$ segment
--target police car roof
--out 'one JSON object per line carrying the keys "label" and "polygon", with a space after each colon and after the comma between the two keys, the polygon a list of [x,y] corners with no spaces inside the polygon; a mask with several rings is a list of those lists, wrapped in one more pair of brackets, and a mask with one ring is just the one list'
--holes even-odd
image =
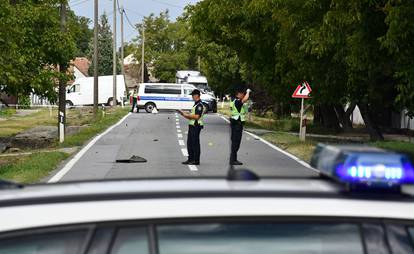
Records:
{"label": "police car roof", "polygon": [[131,180],[116,180],[73,182],[67,182],[51,184],[44,184],[30,185],[19,188],[4,189],[0,191],[0,207],[12,205],[48,203],[80,201],[88,201],[122,199],[145,199],[158,198],[207,197],[211,198],[218,197],[289,197],[312,198],[316,197],[323,198],[350,198],[377,199],[394,201],[414,201],[414,186],[402,186],[402,191],[405,195],[399,195],[390,197],[382,193],[379,195],[372,194],[368,195],[351,195],[345,191],[345,187],[338,183],[329,180],[310,178],[306,179],[290,178],[266,179],[254,181],[230,181],[223,179],[205,179],[196,178],[192,179],[153,179]]}

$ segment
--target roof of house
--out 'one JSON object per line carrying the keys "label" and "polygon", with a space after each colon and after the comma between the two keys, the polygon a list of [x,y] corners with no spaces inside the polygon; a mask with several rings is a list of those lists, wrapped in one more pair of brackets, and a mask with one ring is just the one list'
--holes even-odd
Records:
{"label": "roof of house", "polygon": [[91,64],[91,62],[85,57],[76,57],[71,63],[83,74],[86,76],[89,76],[88,73],[89,68]]}

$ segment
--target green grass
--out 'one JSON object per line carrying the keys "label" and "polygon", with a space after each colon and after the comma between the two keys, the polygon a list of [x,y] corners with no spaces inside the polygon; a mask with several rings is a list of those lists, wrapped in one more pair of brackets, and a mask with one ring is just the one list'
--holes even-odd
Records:
{"label": "green grass", "polygon": [[12,108],[4,108],[0,110],[0,117],[9,117],[15,114],[16,112],[16,110]]}
{"label": "green grass", "polygon": [[48,175],[51,171],[55,169],[60,162],[68,157],[69,155],[65,153],[61,152],[43,152],[41,153],[35,153],[31,155],[15,157],[2,158],[0,166],[0,179],[8,180],[20,183],[33,183],[37,182]]}
{"label": "green grass", "polygon": [[101,112],[98,113],[95,119],[91,119],[88,127],[82,129],[79,133],[66,137],[64,142],[58,146],[62,147],[82,146],[85,142],[89,140],[97,134],[100,133],[118,121],[124,116],[126,115],[130,108],[124,107],[126,108],[117,108],[113,110],[108,110],[104,117]]}
{"label": "green grass", "polygon": [[307,162],[310,162],[310,160],[317,143],[311,140],[308,140],[305,142],[300,141],[299,137],[291,134],[280,132],[275,132],[262,135],[264,136],[261,137],[270,142],[294,155]]}
{"label": "green grass", "polygon": [[414,163],[414,143],[405,142],[399,141],[384,141],[380,142],[375,142],[371,143],[372,145],[385,149],[402,153],[407,154],[411,159]]}
{"label": "green grass", "polygon": [[18,117],[13,117],[13,115],[7,116],[5,121],[0,121],[0,137],[5,137],[14,135],[25,130],[36,126],[45,125],[55,125],[57,121],[57,117],[55,117],[58,111],[53,110],[51,118],[50,113],[48,109],[43,109],[38,112],[26,116]]}

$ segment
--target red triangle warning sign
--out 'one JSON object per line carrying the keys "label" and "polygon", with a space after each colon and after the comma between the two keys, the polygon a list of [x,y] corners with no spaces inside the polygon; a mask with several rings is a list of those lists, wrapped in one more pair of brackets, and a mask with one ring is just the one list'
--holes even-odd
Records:
{"label": "red triangle warning sign", "polygon": [[308,82],[304,81],[296,88],[296,89],[292,96],[294,98],[310,98],[310,96],[309,96],[312,90]]}

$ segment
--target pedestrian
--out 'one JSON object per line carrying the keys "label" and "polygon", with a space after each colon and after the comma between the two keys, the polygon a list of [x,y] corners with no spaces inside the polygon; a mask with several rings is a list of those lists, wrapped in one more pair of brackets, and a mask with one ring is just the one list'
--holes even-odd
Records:
{"label": "pedestrian", "polygon": [[231,148],[230,165],[243,165],[243,162],[238,161],[237,154],[238,150],[239,150],[242,137],[243,127],[245,123],[246,119],[246,115],[248,112],[248,106],[246,102],[249,100],[251,91],[249,88],[245,93],[244,89],[238,88],[236,91],[235,96],[236,98],[230,103],[231,111],[230,126],[231,124]]}
{"label": "pedestrian", "polygon": [[200,165],[200,133],[204,126],[203,120],[204,108],[200,98],[201,95],[199,89],[194,89],[191,94],[194,104],[191,110],[191,113],[184,112],[178,109],[178,111],[183,117],[189,120],[189,124],[187,140],[188,159],[181,164],[190,165]]}
{"label": "pedestrian", "polygon": [[131,95],[130,99],[131,97],[130,102],[132,105],[132,107],[130,112],[132,112],[133,114],[135,107],[136,109],[137,114],[139,111],[137,103],[137,99],[138,95],[137,89],[138,88],[134,89],[132,96]]}

